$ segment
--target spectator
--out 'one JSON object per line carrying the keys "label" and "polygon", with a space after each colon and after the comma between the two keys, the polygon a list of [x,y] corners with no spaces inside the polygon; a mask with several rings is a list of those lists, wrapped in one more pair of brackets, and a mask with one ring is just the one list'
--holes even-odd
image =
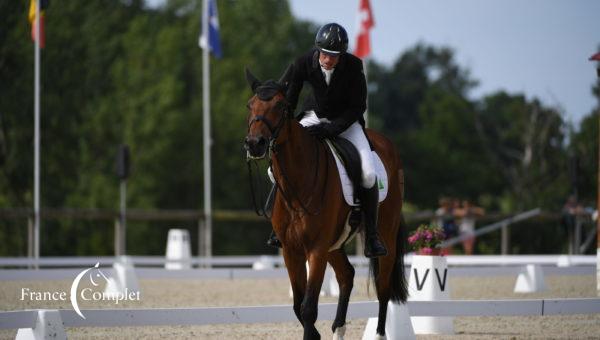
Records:
{"label": "spectator", "polygon": [[579,237],[576,237],[575,233],[577,230],[577,224],[582,222],[578,220],[582,215],[586,214],[586,212],[582,205],[578,203],[577,199],[575,195],[570,195],[567,200],[562,209],[561,214],[561,224],[563,228],[566,232],[568,236],[568,254],[575,254],[579,253],[579,243],[578,245]]}
{"label": "spectator", "polygon": [[455,211],[455,216],[460,218],[459,228],[460,236],[466,237],[462,242],[463,247],[465,255],[472,255],[474,246],[475,236],[474,234],[475,230],[475,226],[477,217],[482,217],[485,213],[484,209],[481,208],[472,204],[472,202],[468,200],[462,200],[462,207],[456,210]]}
{"label": "spectator", "polygon": [[442,197],[439,201],[439,206],[435,213],[435,218],[433,223],[441,227],[445,234],[445,238],[448,239],[457,235],[457,229],[454,216],[452,203],[452,199],[446,197]]}

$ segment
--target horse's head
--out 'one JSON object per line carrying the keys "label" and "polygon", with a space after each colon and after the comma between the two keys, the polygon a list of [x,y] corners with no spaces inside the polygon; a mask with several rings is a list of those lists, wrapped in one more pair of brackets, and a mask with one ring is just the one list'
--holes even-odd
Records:
{"label": "horse's head", "polygon": [[291,64],[278,81],[268,80],[264,82],[260,81],[246,68],[246,78],[254,94],[248,102],[247,107],[249,111],[248,120],[248,132],[244,144],[249,159],[260,159],[265,157],[268,151],[276,140],[287,118],[291,115],[288,103],[285,96],[293,70]]}

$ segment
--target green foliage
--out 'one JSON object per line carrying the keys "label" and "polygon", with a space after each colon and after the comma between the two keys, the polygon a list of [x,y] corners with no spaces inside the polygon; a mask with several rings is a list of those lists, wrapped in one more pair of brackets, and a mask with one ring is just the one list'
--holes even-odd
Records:
{"label": "green foliage", "polygon": [[[202,203],[202,51],[197,47],[201,1],[171,0],[159,9],[146,8],[142,0],[55,1],[46,13],[46,47],[42,52],[42,110],[41,207],[117,209],[119,196],[115,167],[117,145],[129,144],[133,168],[128,183],[128,207],[142,209],[200,209]],[[566,125],[557,110],[518,94],[494,93],[480,99],[472,99],[468,93],[477,83],[466,70],[457,64],[451,49],[419,44],[404,52],[390,68],[372,62],[368,63],[370,124],[391,138],[401,152],[405,167],[407,203],[414,210],[434,208],[439,195],[449,195],[476,200],[489,210],[512,211],[534,207],[557,208],[572,189],[569,179],[568,154],[578,158],[579,179],[575,186],[581,198],[591,203],[595,199],[598,146],[598,109],[590,114],[569,140],[565,137]],[[216,209],[249,209],[251,204],[242,141],[246,131],[246,103],[251,94],[242,74],[247,66],[261,79],[278,78],[294,57],[311,47],[317,25],[293,18],[287,1],[271,0],[258,1],[219,0],[219,9],[223,59],[211,59],[211,105],[213,205]],[[0,13],[5,13],[0,36],[0,208],[31,207],[33,203],[33,45],[30,38],[26,1],[1,1]],[[107,255],[112,252],[113,222],[45,220],[42,230],[43,255]],[[269,230],[265,223],[220,223],[215,223],[215,254],[239,254],[268,251],[263,244]],[[169,221],[152,223],[136,222],[128,226],[128,248],[132,254],[154,254],[163,253],[167,227],[178,225]],[[22,255],[26,254],[26,220],[0,220],[0,255]],[[190,229],[195,240],[195,220],[180,226]],[[479,250],[491,251],[495,247],[480,243]],[[600,98],[598,82],[592,90]]]}

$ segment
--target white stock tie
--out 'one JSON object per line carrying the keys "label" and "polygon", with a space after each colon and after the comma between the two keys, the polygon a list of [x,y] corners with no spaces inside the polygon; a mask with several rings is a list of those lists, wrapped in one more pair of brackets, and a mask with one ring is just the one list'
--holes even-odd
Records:
{"label": "white stock tie", "polygon": [[326,84],[329,85],[331,80],[331,77],[334,71],[334,69],[328,70],[324,69],[326,68],[321,67],[321,69],[325,78]]}

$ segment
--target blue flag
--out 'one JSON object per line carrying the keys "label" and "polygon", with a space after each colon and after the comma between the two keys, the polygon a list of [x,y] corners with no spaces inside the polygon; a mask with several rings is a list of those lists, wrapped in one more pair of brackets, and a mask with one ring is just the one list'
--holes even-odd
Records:
{"label": "blue flag", "polygon": [[[222,57],[222,53],[221,49],[219,33],[219,24],[217,8],[215,0],[204,0],[208,2],[208,46],[209,50],[215,57],[220,58]],[[207,47],[207,40],[205,36],[205,32],[201,29],[201,34],[199,38],[199,46],[203,49]],[[201,21],[201,28],[203,26]]]}

